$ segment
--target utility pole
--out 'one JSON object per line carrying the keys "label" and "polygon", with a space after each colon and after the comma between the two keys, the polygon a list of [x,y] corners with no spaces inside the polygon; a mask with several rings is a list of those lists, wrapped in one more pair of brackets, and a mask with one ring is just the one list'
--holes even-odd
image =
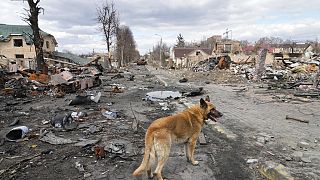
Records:
{"label": "utility pole", "polygon": [[159,56],[160,60],[160,67],[164,66],[163,65],[162,60],[162,36],[158,34],[156,34],[154,35],[160,36],[160,48],[159,52],[160,52]]}
{"label": "utility pole", "polygon": [[229,39],[229,33],[231,33],[231,40],[232,38],[232,30],[228,30],[228,28],[225,30],[227,31],[222,34],[225,35],[226,35],[226,39]]}

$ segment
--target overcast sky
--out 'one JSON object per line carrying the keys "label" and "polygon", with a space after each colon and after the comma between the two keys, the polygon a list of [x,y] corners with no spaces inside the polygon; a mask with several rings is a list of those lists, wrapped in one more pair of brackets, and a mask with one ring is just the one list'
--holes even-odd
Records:
{"label": "overcast sky", "polygon": [[[232,38],[239,40],[248,40],[252,42],[264,36],[272,36],[299,41],[307,39],[315,40],[320,37],[320,0],[314,0],[311,1],[301,0],[194,0],[114,0],[116,7],[120,14],[120,20],[121,24],[128,25],[133,32],[139,50],[141,54],[148,52],[155,44],[159,42],[161,36],[164,42],[172,46],[176,41],[177,34],[181,33],[186,41],[197,41],[215,35],[222,35],[227,29],[232,30]],[[95,20],[96,16],[96,7],[102,4],[106,0],[41,0],[40,5],[45,9],[43,14],[40,15],[40,28],[56,37],[59,51],[67,50],[79,54],[91,52],[104,52],[106,49],[102,34],[98,29],[98,25]],[[20,19],[24,12],[22,9],[28,7],[27,2],[23,2],[7,0],[1,0],[0,23],[5,24],[26,24]]]}

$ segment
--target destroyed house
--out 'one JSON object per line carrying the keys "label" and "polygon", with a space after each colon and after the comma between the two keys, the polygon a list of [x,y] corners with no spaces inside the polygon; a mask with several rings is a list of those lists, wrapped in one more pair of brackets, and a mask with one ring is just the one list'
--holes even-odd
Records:
{"label": "destroyed house", "polygon": [[186,67],[190,67],[198,62],[203,60],[208,59],[211,54],[212,50],[209,48],[191,47],[176,47],[174,48],[173,49],[172,60],[176,67],[181,67],[179,68]]}
{"label": "destroyed house", "polygon": [[242,50],[240,43],[240,41],[238,41],[230,39],[225,39],[220,35],[215,35],[207,39],[208,44],[209,43],[213,50],[213,54],[230,53],[235,54],[241,52]]}
{"label": "destroyed house", "polygon": [[306,44],[283,44],[273,45],[274,48],[273,53],[281,53],[285,54],[292,53],[302,53],[300,54],[304,53],[309,50],[312,50],[312,46],[310,44],[304,43]]}
{"label": "destroyed house", "polygon": [[213,44],[213,51],[218,54],[221,53],[229,53],[236,54],[242,51],[241,46],[239,41],[232,40],[228,39],[224,39],[220,42],[217,42]]}
{"label": "destroyed house", "polygon": [[[35,49],[34,47],[32,38],[33,32],[30,26],[26,25],[12,25],[0,24],[0,56],[3,57],[12,59],[29,58],[34,58],[36,55]],[[44,41],[43,47],[44,53],[51,53],[55,51],[55,47],[57,46],[57,42],[53,35],[47,33],[41,30],[40,33]]]}
{"label": "destroyed house", "polygon": [[282,44],[272,45],[273,47],[273,53],[275,57],[280,57],[282,60],[282,58],[287,59],[295,57],[302,57],[307,54],[313,51],[313,48],[311,44],[306,43],[302,43],[298,44],[294,43],[292,44]]}

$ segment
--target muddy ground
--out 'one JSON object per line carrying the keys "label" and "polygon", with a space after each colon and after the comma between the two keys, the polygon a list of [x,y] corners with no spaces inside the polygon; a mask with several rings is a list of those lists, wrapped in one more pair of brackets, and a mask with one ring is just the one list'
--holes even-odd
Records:
{"label": "muddy ground", "polygon": [[[316,99],[305,102],[288,100],[283,102],[283,93],[264,93],[263,85],[245,84],[217,84],[210,78],[195,79],[186,83],[177,82],[186,72],[170,72],[143,66],[132,66],[123,72],[124,78],[110,78],[118,74],[107,74],[102,77],[102,85],[89,90],[103,93],[100,102],[83,105],[69,106],[67,102],[75,98],[75,94],[69,94],[62,98],[56,98],[45,95],[18,99],[1,95],[0,127],[2,136],[11,129],[8,125],[15,120],[19,120],[19,125],[24,125],[31,129],[27,137],[17,142],[5,141],[0,147],[0,179],[135,179],[130,175],[139,165],[142,160],[145,130],[153,120],[182,110],[192,103],[198,103],[200,98],[209,95],[218,108],[224,115],[218,124],[206,125],[203,130],[206,144],[198,144],[195,157],[200,161],[200,166],[193,166],[186,162],[183,145],[177,145],[172,148],[170,157],[163,171],[163,176],[169,179],[216,179],[220,180],[259,179],[266,179],[259,172],[258,166],[268,161],[284,164],[295,179],[312,179],[320,176],[317,152],[319,152],[318,144],[320,119],[318,110],[320,105]],[[199,87],[204,87],[205,93],[201,96],[182,98],[170,101],[165,107],[157,102],[145,101],[145,94],[152,91],[164,90],[187,92],[193,91]],[[88,116],[76,122],[76,129],[63,130],[54,128],[49,124],[45,124],[43,120],[49,120],[56,114],[67,113],[77,111],[86,112]],[[41,129],[45,129],[60,137],[72,140],[71,144],[53,145],[39,140],[39,133]],[[91,148],[96,144],[103,146],[119,145],[124,149],[116,152],[114,148],[107,153],[105,158],[97,160]],[[283,116],[287,113],[311,120],[309,124],[285,120]],[[119,112],[119,117],[115,119],[107,119],[101,112],[101,108]],[[123,88],[123,93],[109,93],[113,83]],[[139,120],[140,126],[137,132],[132,130],[132,123],[135,119]],[[97,143],[77,146],[76,142],[87,142],[94,139]],[[306,140],[305,147],[301,148],[296,144]],[[129,81],[130,75],[135,75],[134,81]],[[247,163],[247,159],[255,159],[254,163]],[[305,153],[300,157],[292,154]],[[137,179],[146,179],[145,175]],[[309,159],[303,159],[309,154]]]}

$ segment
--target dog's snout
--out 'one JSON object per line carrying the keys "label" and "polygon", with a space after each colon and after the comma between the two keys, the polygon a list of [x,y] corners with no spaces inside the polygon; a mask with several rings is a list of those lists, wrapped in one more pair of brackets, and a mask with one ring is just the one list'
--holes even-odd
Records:
{"label": "dog's snout", "polygon": [[222,113],[218,111],[218,115],[221,117],[224,115]]}

